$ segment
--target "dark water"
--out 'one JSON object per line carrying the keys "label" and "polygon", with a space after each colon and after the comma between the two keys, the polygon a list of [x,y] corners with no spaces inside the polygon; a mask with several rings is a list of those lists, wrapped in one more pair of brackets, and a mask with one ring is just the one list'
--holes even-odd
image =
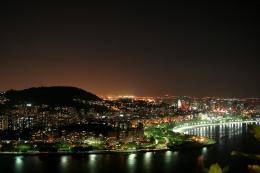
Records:
{"label": "dark water", "polygon": [[50,156],[0,156],[0,166],[1,172],[21,172],[25,173],[48,172],[68,172],[105,173],[103,172],[128,173],[140,172],[149,173],[157,173],[166,172],[170,173],[187,172],[202,172],[203,168],[207,167],[211,164],[218,162],[221,166],[225,166],[229,165],[230,169],[230,172],[247,172],[247,163],[252,163],[252,161],[230,156],[231,150],[238,150],[248,152],[260,153],[260,144],[248,132],[246,124],[239,125],[203,127],[193,130],[189,130],[188,133],[199,134],[206,136],[209,136],[217,140],[217,144],[212,147],[189,151],[182,151],[174,152],[170,151],[164,152],[152,152],[132,154],[93,154],[82,156],[60,156],[56,155]]}

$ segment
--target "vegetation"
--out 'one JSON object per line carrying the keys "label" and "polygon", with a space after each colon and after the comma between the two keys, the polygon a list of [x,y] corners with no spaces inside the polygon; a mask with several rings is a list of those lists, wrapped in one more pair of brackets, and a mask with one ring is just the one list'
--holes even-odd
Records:
{"label": "vegetation", "polygon": [[229,168],[230,167],[227,167],[221,168],[218,163],[214,163],[216,164],[212,164],[209,169],[205,169],[205,172],[212,173],[223,173],[228,172]]}
{"label": "vegetation", "polygon": [[196,136],[180,134],[181,133],[175,133],[172,131],[172,127],[173,127],[175,123],[164,123],[166,124],[162,124],[146,128],[144,132],[145,137],[150,140],[150,142],[154,141],[154,147],[157,148],[164,149],[168,148],[173,149],[182,149],[187,148],[202,147],[208,145],[214,144],[216,142],[212,140],[207,138]]}

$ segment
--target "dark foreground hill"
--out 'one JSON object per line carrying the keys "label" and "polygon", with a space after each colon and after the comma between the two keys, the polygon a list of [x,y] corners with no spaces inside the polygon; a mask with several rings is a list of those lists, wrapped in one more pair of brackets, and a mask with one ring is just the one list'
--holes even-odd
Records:
{"label": "dark foreground hill", "polygon": [[21,90],[10,90],[5,93],[5,97],[10,100],[9,104],[25,104],[30,103],[34,105],[40,105],[44,104],[52,106],[74,106],[83,105],[89,101],[96,101],[101,100],[100,98],[95,95],[91,93],[78,88],[72,87],[65,87],[60,86],[56,87],[44,87],[32,88]]}

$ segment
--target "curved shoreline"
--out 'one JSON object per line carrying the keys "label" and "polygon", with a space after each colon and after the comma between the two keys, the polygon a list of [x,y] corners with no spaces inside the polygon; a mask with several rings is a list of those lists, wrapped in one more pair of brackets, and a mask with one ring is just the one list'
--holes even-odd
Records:
{"label": "curved shoreline", "polygon": [[251,120],[249,121],[240,121],[232,122],[216,123],[200,124],[188,126],[173,128],[173,132],[179,133],[183,133],[188,130],[193,129],[200,127],[204,127],[218,125],[234,124],[239,124],[252,123],[256,123],[260,122],[260,120]]}
{"label": "curved shoreline", "polygon": [[82,155],[101,154],[132,154],[150,152],[156,152],[175,151],[186,150],[199,149],[204,147],[208,147],[214,145],[214,143],[210,144],[204,144],[199,147],[190,147],[180,146],[180,148],[173,149],[172,147],[161,149],[147,149],[129,150],[98,150],[82,152],[0,152],[0,155],[6,155],[23,156],[39,156],[58,155]]}
{"label": "curved shoreline", "polygon": [[[151,152],[155,152],[174,151],[196,149],[206,147],[208,147],[215,144],[213,143],[211,144],[204,144],[199,147],[189,147],[181,146],[176,148],[172,147],[165,148],[159,149],[147,149],[127,150],[95,150],[91,151],[75,152],[62,151],[54,152],[39,152],[35,151],[23,152],[0,152],[0,155],[6,155],[25,156],[34,156],[39,155],[37,156],[57,155],[81,155],[100,154],[115,154],[126,153],[124,154],[133,153]],[[173,128],[173,132],[183,133],[187,130],[196,128],[201,127],[203,127],[215,125],[237,124],[250,123],[255,123],[260,122],[260,120],[251,120],[249,121],[239,121],[233,122],[215,123],[201,124],[189,126],[181,127],[177,128]]]}
{"label": "curved shoreline", "polygon": [[125,151],[117,150],[119,151],[111,150],[99,150],[83,152],[48,152],[0,152],[0,155],[8,155],[25,156],[35,156],[40,155],[38,156],[53,155],[82,155],[99,154],[119,154],[124,153],[126,154],[147,152],[159,152],[170,151],[170,149],[142,149],[138,150],[123,150]]}

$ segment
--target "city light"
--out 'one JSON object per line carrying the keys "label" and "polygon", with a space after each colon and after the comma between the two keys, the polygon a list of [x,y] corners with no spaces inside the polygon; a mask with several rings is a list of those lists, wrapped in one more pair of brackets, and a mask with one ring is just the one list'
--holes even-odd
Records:
{"label": "city light", "polygon": [[27,107],[31,107],[33,105],[31,103],[27,103],[26,105]]}

